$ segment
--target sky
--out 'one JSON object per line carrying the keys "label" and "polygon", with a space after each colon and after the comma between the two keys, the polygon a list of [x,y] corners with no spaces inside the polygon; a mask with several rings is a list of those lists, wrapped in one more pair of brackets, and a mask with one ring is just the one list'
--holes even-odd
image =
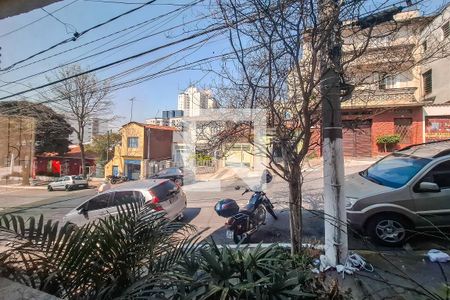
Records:
{"label": "sky", "polygon": [[[99,28],[92,30],[75,41],[67,43],[32,59],[21,65],[44,58],[43,61],[7,72],[0,72],[0,97],[32,87],[47,83],[49,79],[55,78],[56,71],[52,71],[20,81],[20,84],[4,84],[60,65],[157,32],[162,33],[121,48],[101,54],[78,62],[83,68],[90,69],[165,44],[188,34],[197,28],[213,23],[209,1],[216,2],[211,0],[205,0],[185,10],[180,10],[181,5],[195,2],[198,0],[156,0],[155,2]],[[107,0],[103,2],[94,2],[103,0],[66,0],[44,7],[46,11],[39,9],[16,16],[0,20],[0,37],[1,57],[0,68],[5,68],[18,61],[72,36],[74,31],[80,32],[90,27],[105,21],[124,12],[139,6],[145,0]],[[142,83],[113,92],[112,95],[114,115],[121,117],[110,125],[116,128],[130,120],[131,98],[134,98],[133,121],[143,121],[147,118],[160,116],[162,110],[177,109],[177,95],[192,84],[204,87],[213,86],[216,79],[213,71],[208,73],[207,69],[220,70],[220,60],[194,69],[185,70],[149,80]],[[231,51],[225,34],[213,37],[196,47],[150,64],[146,67],[118,79],[112,84],[143,75],[156,73],[164,69]],[[173,53],[189,44],[183,44],[151,53],[134,60],[96,72],[97,78],[102,79]],[[428,15],[450,0],[423,0],[420,8]],[[144,21],[148,22],[60,55],[54,56],[59,52],[90,42]],[[43,98],[35,91],[24,95],[29,101],[38,101]],[[170,28],[187,23],[187,25],[170,30]],[[402,2],[397,0],[392,3]]]}

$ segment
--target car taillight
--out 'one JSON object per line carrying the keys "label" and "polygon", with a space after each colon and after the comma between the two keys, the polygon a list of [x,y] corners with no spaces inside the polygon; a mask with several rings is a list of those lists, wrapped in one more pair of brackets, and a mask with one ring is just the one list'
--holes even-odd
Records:
{"label": "car taillight", "polygon": [[162,209],[162,208],[159,203],[160,200],[159,199],[150,189],[149,192],[151,196],[150,203],[153,204],[155,210],[157,211],[161,211]]}

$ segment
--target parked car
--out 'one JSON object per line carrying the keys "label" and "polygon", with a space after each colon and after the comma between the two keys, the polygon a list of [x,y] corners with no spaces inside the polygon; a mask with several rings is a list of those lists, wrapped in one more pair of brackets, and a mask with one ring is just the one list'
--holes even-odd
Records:
{"label": "parked car", "polygon": [[171,220],[183,218],[183,213],[187,203],[186,196],[180,187],[171,181],[166,179],[152,179],[124,183],[116,187],[94,196],[83,203],[64,216],[63,221],[72,223],[79,226],[96,219],[111,215],[118,214],[117,205],[129,203],[137,201],[141,201],[154,204],[156,210],[166,212],[166,217]]}
{"label": "parked car", "polygon": [[378,243],[390,246],[399,246],[405,242],[412,231],[434,230],[441,227],[450,227],[450,141],[442,141],[410,146],[385,157],[362,172],[346,177],[345,190],[346,195],[347,217],[351,226],[359,231],[366,233]]}
{"label": "parked car", "polygon": [[162,170],[155,174],[150,177],[151,178],[165,179],[169,179],[180,186],[184,185],[186,183],[191,183],[194,179],[195,176],[193,172],[187,169],[174,167],[170,167],[172,168],[167,168]]}
{"label": "parked car", "polygon": [[63,190],[70,191],[74,189],[84,188],[88,188],[88,181],[81,176],[63,176],[50,183],[49,183],[47,187],[48,191],[59,190]]}

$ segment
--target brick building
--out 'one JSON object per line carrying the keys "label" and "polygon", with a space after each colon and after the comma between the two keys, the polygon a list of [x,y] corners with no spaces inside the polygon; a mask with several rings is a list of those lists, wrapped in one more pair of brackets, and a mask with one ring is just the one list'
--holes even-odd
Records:
{"label": "brick building", "polygon": [[114,155],[113,159],[106,164],[105,169],[105,176],[112,175],[124,175],[131,179],[140,179],[145,178],[149,175],[149,171],[153,163],[172,159],[172,148],[173,134],[176,129],[172,127],[144,124],[136,122],[131,122],[122,126],[120,130],[122,137],[121,145],[115,147]]}
{"label": "brick building", "polygon": [[[385,149],[382,145],[377,144],[377,138],[382,136],[395,134],[400,136],[400,142],[392,146],[390,150],[398,149],[411,144],[421,143],[432,138],[430,131],[442,131],[441,135],[435,134],[433,139],[450,138],[450,86],[447,79],[442,77],[450,68],[450,62],[447,51],[443,58],[438,59],[434,56],[426,57],[427,45],[425,41],[430,38],[433,34],[437,35],[437,44],[448,43],[448,36],[444,18],[449,18],[449,6],[435,16],[422,17],[416,10],[398,14],[395,18],[398,28],[394,33],[387,36],[382,32],[388,32],[392,29],[390,24],[383,24],[374,29],[374,37],[370,42],[365,54],[351,63],[346,71],[346,79],[355,85],[355,89],[350,99],[345,99],[342,103],[343,137],[344,155],[358,157],[384,155]],[[344,60],[352,54],[352,43],[358,43],[358,38],[352,37],[353,40],[344,42],[343,53]],[[449,92],[444,92],[444,88],[436,86],[433,90],[435,94],[431,92],[432,78],[434,84],[446,85]],[[437,53],[429,49],[433,45],[429,40],[428,47],[428,52]],[[444,27],[431,24],[435,23],[444,24]],[[432,108],[437,105],[441,108]],[[428,63],[428,59],[433,62]]]}

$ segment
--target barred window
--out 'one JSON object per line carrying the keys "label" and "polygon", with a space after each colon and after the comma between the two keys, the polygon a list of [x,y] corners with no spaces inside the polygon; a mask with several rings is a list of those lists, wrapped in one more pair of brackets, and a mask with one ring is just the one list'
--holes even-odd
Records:
{"label": "barred window", "polygon": [[446,22],[441,28],[442,28],[444,38],[445,38],[449,37],[450,33],[450,22]]}
{"label": "barred window", "polygon": [[423,79],[424,93],[425,95],[430,94],[432,91],[432,70],[430,70],[422,74],[423,77]]}

